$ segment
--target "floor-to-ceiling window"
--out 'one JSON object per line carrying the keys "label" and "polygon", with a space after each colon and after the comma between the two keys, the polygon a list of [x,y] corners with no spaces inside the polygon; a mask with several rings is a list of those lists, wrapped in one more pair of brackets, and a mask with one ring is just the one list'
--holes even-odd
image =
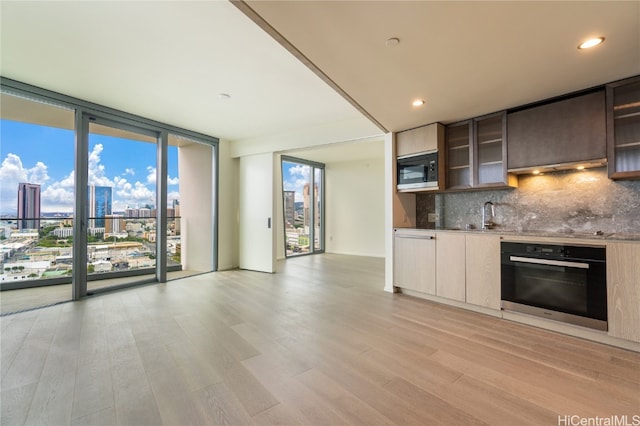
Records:
{"label": "floor-to-ceiling window", "polygon": [[324,251],[324,215],[323,211],[324,187],[324,168],[323,164],[295,158],[282,156],[282,177],[285,244],[285,252],[287,257],[320,252]]}
{"label": "floor-to-ceiling window", "polygon": [[[2,292],[2,314],[81,297],[94,291],[142,282],[164,282],[169,278],[216,270],[215,186],[217,139],[162,124],[2,78],[0,166],[0,288]],[[190,225],[183,217],[180,187],[180,169],[189,170],[191,186],[198,189],[188,204],[199,207],[204,204],[206,216],[190,215]],[[195,271],[186,271],[184,265],[189,263],[181,237],[185,226],[191,226],[192,234],[189,253],[198,258]],[[197,185],[194,177],[209,176],[207,185]],[[18,305],[11,305],[12,300],[19,300]]]}
{"label": "floor-to-ceiling window", "polygon": [[[150,132],[123,130],[113,126],[90,121],[88,129],[88,156],[86,214],[87,223],[86,238],[87,273],[98,279],[101,275],[117,272],[129,272],[128,276],[133,276],[132,272],[154,275],[156,266],[157,216],[157,187],[156,183],[157,165],[158,136]],[[121,280],[93,280],[88,283],[88,291],[122,284]]]}
{"label": "floor-to-ceiling window", "polygon": [[[0,100],[1,118],[0,129],[0,289],[29,287],[33,284],[70,282],[72,271],[72,235],[74,196],[73,174],[74,170],[74,110],[66,107],[2,93]],[[67,285],[52,287],[48,292],[22,291],[18,302],[2,297],[2,311],[14,311],[23,307],[47,305],[71,299],[71,287]]]}

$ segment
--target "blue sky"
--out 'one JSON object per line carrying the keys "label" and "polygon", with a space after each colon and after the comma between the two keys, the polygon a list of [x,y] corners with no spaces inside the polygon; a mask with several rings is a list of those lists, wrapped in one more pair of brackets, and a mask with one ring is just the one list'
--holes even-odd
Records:
{"label": "blue sky", "polygon": [[304,185],[310,181],[311,166],[286,161],[282,161],[283,188],[285,190],[295,190],[295,201],[300,202],[304,200],[303,191]]}
{"label": "blue sky", "polygon": [[[37,183],[41,185],[41,196],[42,212],[73,212],[74,133],[70,130],[60,129],[5,120],[0,120],[0,214],[15,214],[17,206],[17,188],[19,182]],[[128,206],[133,207],[143,206],[147,204],[155,205],[155,184],[156,148],[154,144],[92,134],[89,139],[89,183],[101,186],[113,186],[113,211],[121,211]],[[179,193],[177,148],[169,146],[169,170],[168,200],[179,199]]]}

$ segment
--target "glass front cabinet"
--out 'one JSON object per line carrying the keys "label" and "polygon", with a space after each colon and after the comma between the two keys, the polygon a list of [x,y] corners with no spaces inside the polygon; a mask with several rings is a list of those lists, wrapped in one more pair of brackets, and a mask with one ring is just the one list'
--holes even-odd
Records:
{"label": "glass front cabinet", "polygon": [[445,126],[445,139],[447,158],[447,189],[463,189],[487,187],[504,187],[517,185],[517,179],[507,173],[506,112],[501,112]]}
{"label": "glass front cabinet", "polygon": [[623,179],[640,178],[640,76],[613,83],[607,85],[607,148],[609,177],[613,179]]}

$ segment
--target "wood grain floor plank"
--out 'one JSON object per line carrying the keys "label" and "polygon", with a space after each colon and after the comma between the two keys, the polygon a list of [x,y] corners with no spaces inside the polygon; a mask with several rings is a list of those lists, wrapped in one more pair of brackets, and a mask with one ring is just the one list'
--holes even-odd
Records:
{"label": "wood grain floor plank", "polygon": [[115,410],[114,408],[107,408],[98,412],[92,413],[80,418],[72,419],[70,426],[109,426],[118,424],[117,422]]}
{"label": "wood grain floor plank", "polygon": [[320,371],[315,368],[297,376],[300,381],[329,403],[338,414],[346,419],[349,424],[376,425],[389,425],[393,424],[392,420],[384,416],[372,407],[368,405]]}
{"label": "wood grain floor plank", "polygon": [[207,358],[210,356],[216,356],[206,352],[200,352],[197,348],[190,344],[176,344],[167,346],[167,350],[173,361],[181,371],[183,376],[188,384],[189,391],[192,391],[210,386],[217,383],[221,382],[223,377],[221,369],[214,363],[210,362]]}
{"label": "wood grain floor plank", "polygon": [[177,367],[163,370],[158,370],[148,375],[151,386],[160,414],[163,424],[170,425],[205,425],[210,423],[210,419],[205,409],[200,403],[199,399],[194,398],[189,388],[188,384],[181,374]]}
{"label": "wood grain floor plank", "polygon": [[252,423],[251,418],[233,392],[224,382],[221,382],[198,390],[194,392],[194,396],[204,408],[208,416],[211,420],[210,424],[224,426],[231,426],[248,425]]}
{"label": "wood grain floor plank", "polygon": [[347,420],[335,411],[320,397],[304,385],[294,377],[289,377],[277,382],[272,383],[269,388],[276,398],[284,405],[301,416],[301,420],[295,424],[324,425],[330,426],[335,425],[346,424]]}
{"label": "wood grain floor plank", "polygon": [[18,425],[25,424],[26,419],[38,384],[36,382],[22,386],[14,387],[7,390],[0,391],[0,424],[5,425]]}
{"label": "wood grain floor plank", "polygon": [[78,365],[73,400],[72,419],[76,420],[102,411],[106,409],[115,407],[113,383],[112,384],[110,358],[103,356],[94,359],[93,362],[87,362],[82,365]]}
{"label": "wood grain floor plank", "polygon": [[78,351],[77,337],[74,341],[70,336],[74,334],[79,334],[80,322],[71,322],[63,321],[59,326],[48,353],[38,383],[27,417],[26,423],[47,425],[54,424],[69,424],[72,417],[73,399],[77,367]]}
{"label": "wood grain floor plank", "polygon": [[400,294],[384,293],[384,259],[324,254],[279,261],[276,275],[237,270],[208,274],[116,292],[0,318],[1,424],[150,425],[200,424],[235,425],[299,424],[304,425],[382,424],[410,425],[463,424],[521,425],[557,424],[557,416],[574,415],[585,417],[640,414],[640,354]]}
{"label": "wood grain floor plank", "polygon": [[485,423],[453,405],[449,404],[434,393],[421,388],[401,378],[397,378],[389,382],[385,387],[390,392],[407,401],[429,420],[429,424],[435,424],[450,425],[454,424],[465,425],[483,425]]}

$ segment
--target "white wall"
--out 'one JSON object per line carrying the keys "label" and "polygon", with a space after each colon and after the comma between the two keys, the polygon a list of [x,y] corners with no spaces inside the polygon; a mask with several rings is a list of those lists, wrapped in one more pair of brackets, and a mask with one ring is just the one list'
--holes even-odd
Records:
{"label": "white wall", "polygon": [[385,169],[384,158],[372,158],[363,160],[331,163],[326,165],[326,194],[325,221],[326,231],[325,236],[326,252],[344,254],[381,257],[385,257]]}
{"label": "white wall", "polygon": [[219,147],[219,174],[218,197],[218,270],[226,270],[235,268],[239,266],[239,246],[238,217],[239,213],[238,208],[238,201],[239,159],[230,157],[230,141],[220,140]]}
{"label": "white wall", "polygon": [[[239,268],[265,272],[275,272],[276,258],[275,259],[276,245],[274,222],[276,220],[274,202],[274,172],[275,164],[273,153],[262,154],[240,157],[239,172]],[[271,228],[268,227],[268,219],[271,219]]]}
{"label": "white wall", "polygon": [[213,270],[214,264],[213,259],[213,203],[211,195],[213,191],[213,172],[214,168],[213,147],[209,145],[194,143],[179,148],[178,155],[180,182],[181,248],[183,269],[194,271],[207,272]]}
{"label": "white wall", "polygon": [[270,135],[264,135],[256,138],[234,141],[231,148],[231,157],[237,157],[265,153],[281,152],[303,148],[314,147],[336,143],[361,140],[376,137],[381,137],[382,133],[378,128],[364,117],[358,117],[342,121],[327,123],[320,125],[303,127],[291,129],[281,133]]}

